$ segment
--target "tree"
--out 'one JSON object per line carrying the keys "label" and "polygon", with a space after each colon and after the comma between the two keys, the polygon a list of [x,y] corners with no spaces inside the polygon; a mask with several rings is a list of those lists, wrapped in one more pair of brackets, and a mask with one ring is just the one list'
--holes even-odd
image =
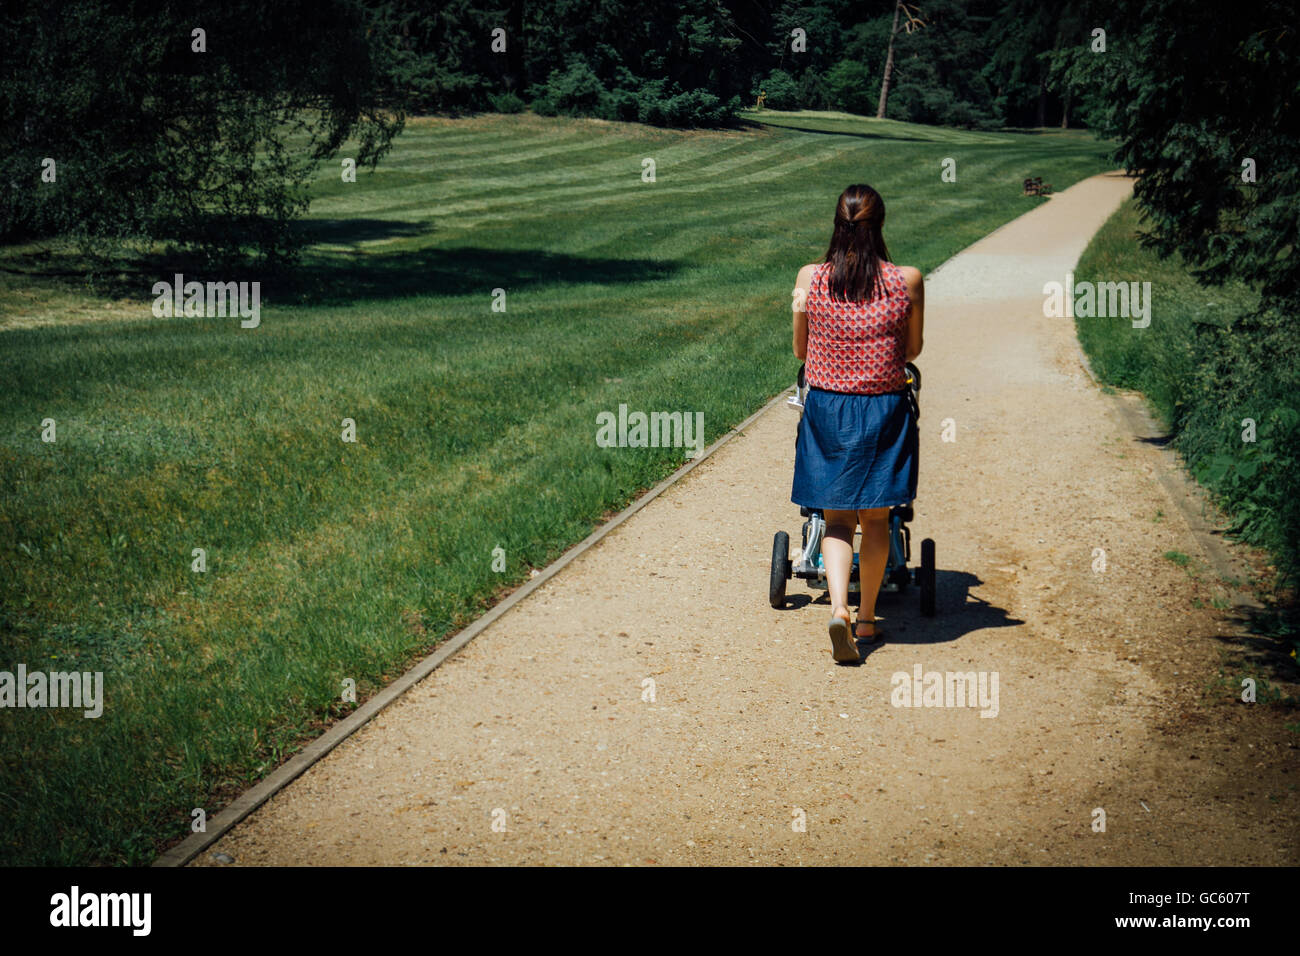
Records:
{"label": "tree", "polygon": [[[1300,39],[1292,22],[1289,2],[1264,0],[1250,12],[1228,17],[1214,0],[1123,0],[1102,6],[1092,22],[1108,24],[1106,53],[1093,52],[1086,37],[1053,59],[1063,84],[1077,95],[1090,96],[1093,120],[1103,134],[1119,139],[1116,160],[1140,175],[1134,194],[1150,218],[1149,243],[1165,256],[1176,251],[1197,268],[1200,279],[1216,284],[1233,277],[1257,286],[1271,301],[1300,304],[1300,258],[1294,254],[1300,235],[1295,209],[1300,208],[1300,118],[1294,97],[1300,86]],[[1245,160],[1254,161],[1256,182],[1243,181]]]}
{"label": "tree", "polygon": [[825,83],[827,93],[835,107],[844,111],[861,114],[865,114],[871,107],[871,86],[875,73],[865,64],[857,60],[846,58],[836,65],[826,76]]}
{"label": "tree", "polygon": [[982,72],[996,90],[994,109],[1009,125],[1046,125],[1052,95],[1056,91],[1050,59],[1053,51],[1082,41],[1082,34],[1074,22],[1064,25],[1062,19],[1070,17],[1071,8],[1062,0],[1011,0],[998,10],[993,25],[997,41]]}
{"label": "tree", "polygon": [[898,32],[899,21],[903,6],[902,1],[898,0],[895,7],[893,21],[885,64],[876,118],[881,119],[885,118],[889,88],[893,68],[895,40]]}
{"label": "tree", "polygon": [[[1260,292],[1257,307],[1246,307],[1226,326],[1199,324],[1193,349],[1196,371],[1174,425],[1180,449],[1196,472],[1240,514],[1243,532],[1274,549],[1282,576],[1300,581],[1300,369],[1300,223],[1295,212],[1300,206],[1300,123],[1295,98],[1300,86],[1300,45],[1291,2],[1266,0],[1228,16],[1215,0],[1123,0],[1113,5],[1094,5],[1089,19],[1105,32],[1105,51],[1100,51],[1100,36],[1062,48],[1052,61],[1061,82],[1087,105],[1093,126],[1118,141],[1114,159],[1138,176],[1134,195],[1143,215],[1142,243],[1164,256],[1177,253],[1202,283],[1213,286],[1235,279]],[[1260,422],[1259,441],[1247,443],[1237,437],[1244,416]]]}
{"label": "tree", "polygon": [[[402,96],[389,80],[391,30],[380,11],[369,11],[353,0],[286,0],[269,5],[251,0],[207,0],[185,5],[159,0],[114,3],[101,0],[24,0],[6,8],[0,30],[0,239],[58,235],[77,237],[88,249],[115,246],[119,240],[164,241],[212,260],[236,258],[249,247],[269,262],[291,258],[297,245],[290,222],[306,208],[305,186],[314,169],[352,137],[358,143],[351,155],[359,166],[377,163],[403,124]],[[40,177],[53,160],[53,182]]]}
{"label": "tree", "polygon": [[964,0],[927,0],[923,28],[914,25],[911,32],[902,31],[895,39],[895,58],[889,92],[888,115],[911,122],[983,128],[1000,125],[1001,117],[994,110],[994,95],[982,69],[993,19],[983,11],[988,4]]}
{"label": "tree", "polygon": [[912,8],[907,7],[902,0],[898,0],[895,7],[893,21],[885,64],[876,118],[881,119],[885,118],[891,78],[894,62],[894,48],[899,28],[900,16],[905,13],[908,19],[904,23],[906,32],[910,34],[913,30],[924,26],[924,21],[920,20]]}
{"label": "tree", "polygon": [[[396,0],[386,8],[394,30],[399,36],[394,79],[410,94],[412,109],[455,114],[486,108],[493,93],[518,92],[525,83],[524,70],[525,46],[522,26],[523,2],[494,3],[483,0],[445,0],[434,5],[413,0]],[[493,29],[505,30],[505,52],[492,51]]]}

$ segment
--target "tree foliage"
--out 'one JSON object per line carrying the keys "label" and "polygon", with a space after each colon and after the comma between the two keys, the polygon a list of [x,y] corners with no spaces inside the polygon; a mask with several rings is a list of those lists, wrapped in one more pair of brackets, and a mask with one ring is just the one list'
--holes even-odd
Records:
{"label": "tree foliage", "polygon": [[[769,108],[874,111],[888,46],[895,0],[721,0],[665,0],[651,8],[622,0],[552,0],[548,3],[454,0],[431,6],[419,0],[396,0],[405,46],[402,74],[422,109],[456,113],[493,108],[495,98],[508,92],[524,97],[541,112],[571,112],[607,118],[651,117],[675,125],[714,125],[731,121],[737,109],[765,92]],[[922,26],[898,36],[890,118],[977,127],[1059,121],[1062,98],[1047,83],[1047,65],[1040,59],[1057,39],[1056,24],[1066,8],[1061,0],[915,0]],[[489,38],[497,27],[505,31],[506,50],[493,51]],[[686,95],[693,108],[672,109],[665,101]]]}
{"label": "tree foliage", "polygon": [[[173,3],[165,0],[26,2],[6,6],[0,25],[0,238],[71,235],[91,248],[125,239],[160,240],[211,259],[232,258],[251,248],[268,261],[289,258],[296,247],[290,221],[306,208],[305,184],[316,167],[353,137],[357,165],[377,163],[402,125],[401,97],[387,75],[389,31],[378,13],[349,0],[286,0],[272,4],[238,0]],[[41,178],[52,159],[53,182]]]}
{"label": "tree foliage", "polygon": [[[1205,481],[1230,503],[1248,537],[1274,547],[1287,574],[1300,579],[1300,332],[1300,258],[1296,254],[1300,189],[1300,132],[1296,101],[1300,90],[1300,46],[1291,3],[1266,0],[1238,13],[1210,0],[1122,0],[1118,3],[1090,4],[1084,16],[1107,32],[1105,53],[1080,40],[1051,57],[1054,77],[1077,97],[1100,132],[1117,139],[1116,161],[1139,176],[1134,192],[1144,216],[1144,243],[1163,256],[1178,254],[1207,286],[1235,279],[1260,292],[1258,307],[1244,308],[1229,326],[1202,325],[1195,343],[1195,379],[1176,422],[1181,447]],[[1257,424],[1256,441],[1240,440],[1245,418]]]}

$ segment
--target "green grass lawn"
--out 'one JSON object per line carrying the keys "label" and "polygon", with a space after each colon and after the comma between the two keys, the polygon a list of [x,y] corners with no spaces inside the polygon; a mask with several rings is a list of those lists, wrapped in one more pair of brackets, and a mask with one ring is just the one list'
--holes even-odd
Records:
{"label": "green grass lawn", "polygon": [[[263,277],[261,327],[242,330],[237,318],[153,318],[151,286],[171,271],[128,272],[89,292],[28,249],[0,250],[0,362],[5,398],[0,418],[0,666],[105,672],[104,716],[89,720],[61,710],[0,709],[0,863],[141,863],[188,829],[192,807],[214,811],[350,706],[339,700],[344,678],[355,679],[361,700],[685,459],[683,449],[597,448],[596,414],[618,409],[701,412],[711,442],[793,380],[789,301],[797,268],[823,254],[836,195],[849,182],[871,182],[888,201],[887,239],[895,260],[927,270],[1040,201],[1021,196],[1021,179],[1037,174],[1060,188],[1108,168],[1106,147],[1085,134],[966,133],[827,114],[763,114],[784,125],[698,133],[531,115],[412,121],[379,171],[341,183],[337,163],[321,171],[307,228],[315,242],[296,274]],[[941,161],[957,160],[958,182],[940,182]],[[194,548],[207,549],[207,573],[190,570]],[[39,440],[44,419],[57,421],[57,443]],[[357,443],[340,441],[344,418],[356,420]],[[642,159],[655,160],[656,182],[642,183]],[[493,289],[505,289],[506,312],[492,312]],[[494,548],[504,549],[506,572],[492,571]]]}
{"label": "green grass lawn", "polygon": [[1155,414],[1167,428],[1177,428],[1184,416],[1182,406],[1193,398],[1195,369],[1194,340],[1198,324],[1225,326],[1238,315],[1254,307],[1259,297],[1239,282],[1211,288],[1199,284],[1179,257],[1161,260],[1155,252],[1139,246],[1140,219],[1137,204],[1128,199],[1092,239],[1076,269],[1076,281],[1107,282],[1151,282],[1151,327],[1136,330],[1128,317],[1075,318],[1076,332],[1097,377],[1109,384],[1144,392]]}

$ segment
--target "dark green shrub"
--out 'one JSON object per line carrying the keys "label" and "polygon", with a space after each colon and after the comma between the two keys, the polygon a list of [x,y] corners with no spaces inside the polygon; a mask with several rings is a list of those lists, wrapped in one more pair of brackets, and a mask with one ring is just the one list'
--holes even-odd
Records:
{"label": "dark green shrub", "polygon": [[636,122],[639,117],[639,100],[636,92],[629,89],[619,88],[608,92],[602,100],[599,113],[601,117],[610,120],[628,122]]}
{"label": "dark green shrub", "polygon": [[737,104],[723,105],[717,96],[702,90],[690,90],[671,97],[663,102],[664,125],[679,127],[706,127],[723,125],[734,112]]}
{"label": "dark green shrub", "polygon": [[534,111],[542,115],[597,116],[607,91],[600,79],[587,63],[581,57],[572,57],[564,70],[553,70],[544,83],[535,85],[530,92]]}
{"label": "dark green shrub", "polygon": [[532,99],[529,105],[530,109],[539,116],[545,116],[552,117],[558,115],[558,111],[554,99],[548,95],[542,94]]}
{"label": "dark green shrub", "polygon": [[512,114],[523,112],[526,106],[524,100],[513,92],[509,91],[499,94],[489,95],[488,99],[495,112]]}
{"label": "dark green shrub", "polygon": [[781,110],[795,110],[800,108],[799,88],[796,82],[789,73],[779,69],[773,71],[762,81],[754,92],[756,97],[760,92],[766,93],[765,105],[769,108]]}
{"label": "dark green shrub", "polygon": [[866,65],[858,61],[846,59],[836,63],[827,74],[823,82],[828,108],[863,115],[874,115],[877,106],[881,76],[873,76]]}
{"label": "dark green shrub", "polygon": [[797,100],[803,109],[839,109],[831,103],[826,91],[826,86],[823,76],[815,70],[809,69],[804,71],[797,81]]}
{"label": "dark green shrub", "polygon": [[[1213,491],[1235,520],[1234,534],[1272,551],[1283,576],[1293,581],[1300,577],[1300,366],[1296,352],[1300,346],[1291,334],[1287,318],[1274,309],[1262,308],[1237,318],[1228,328],[1203,328],[1197,340],[1199,369],[1188,385],[1178,444],[1200,481]],[[1254,423],[1254,441],[1250,441],[1247,418]]]}

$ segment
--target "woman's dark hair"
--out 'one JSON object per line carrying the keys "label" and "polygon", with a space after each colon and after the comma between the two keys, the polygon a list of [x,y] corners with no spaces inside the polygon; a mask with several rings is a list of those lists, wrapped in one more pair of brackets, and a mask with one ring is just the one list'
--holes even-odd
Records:
{"label": "woman's dark hair", "polygon": [[870,300],[875,296],[880,269],[878,260],[891,261],[882,234],[885,211],[883,199],[870,185],[856,184],[847,187],[838,199],[832,236],[824,261],[832,266],[828,284],[830,295],[833,299],[857,302]]}

